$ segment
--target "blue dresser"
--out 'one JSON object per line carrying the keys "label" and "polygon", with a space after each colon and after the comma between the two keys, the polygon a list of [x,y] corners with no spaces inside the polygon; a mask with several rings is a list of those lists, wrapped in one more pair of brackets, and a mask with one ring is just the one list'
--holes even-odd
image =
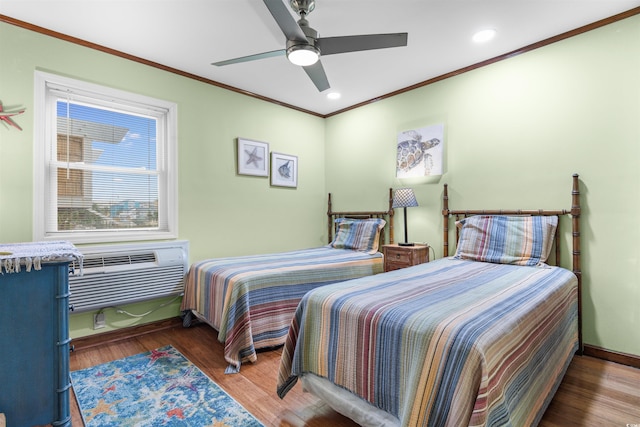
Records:
{"label": "blue dresser", "polygon": [[68,331],[69,305],[69,259],[60,261],[43,261],[29,271],[23,266],[17,271],[8,272],[0,266],[0,337],[0,412],[5,414],[8,427],[30,427],[36,425],[71,426],[69,403],[70,388],[69,363],[70,340]]}

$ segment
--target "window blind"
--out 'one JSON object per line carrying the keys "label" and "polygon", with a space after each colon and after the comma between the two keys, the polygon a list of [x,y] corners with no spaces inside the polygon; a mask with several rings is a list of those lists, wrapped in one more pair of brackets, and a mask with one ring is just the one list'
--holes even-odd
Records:
{"label": "window blind", "polygon": [[50,208],[45,221],[46,234],[93,231],[142,230],[157,230],[164,231],[168,229],[167,219],[160,208],[166,182],[166,161],[159,138],[163,136],[165,110],[103,97],[80,91],[49,87],[50,102],[55,103],[55,117],[52,121],[55,128],[55,137],[50,146],[48,175],[50,180],[49,203]]}

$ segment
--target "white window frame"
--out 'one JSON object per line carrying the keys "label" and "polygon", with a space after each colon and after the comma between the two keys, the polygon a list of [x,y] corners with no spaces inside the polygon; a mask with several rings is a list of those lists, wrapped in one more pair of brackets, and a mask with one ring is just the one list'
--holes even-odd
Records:
{"label": "white window frame", "polygon": [[[65,240],[74,243],[99,243],[129,241],[176,239],[178,235],[177,110],[177,104],[170,102],[103,86],[40,71],[36,71],[34,82],[34,123],[33,237],[34,241]],[[158,158],[164,159],[158,166],[160,173],[158,193],[158,209],[159,223],[166,223],[166,229],[150,230],[120,230],[46,231],[46,215],[57,215],[57,182],[47,182],[50,175],[48,171],[51,153],[53,141],[57,138],[55,130],[56,116],[56,103],[50,90],[66,90],[102,101],[108,100],[119,104],[140,105],[164,111],[157,138]]]}

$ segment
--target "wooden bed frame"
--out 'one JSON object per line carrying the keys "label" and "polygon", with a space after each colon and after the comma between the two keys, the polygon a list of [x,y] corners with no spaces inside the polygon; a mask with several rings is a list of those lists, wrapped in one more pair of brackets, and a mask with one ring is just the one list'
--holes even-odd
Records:
{"label": "wooden bed frame", "polygon": [[[542,209],[534,210],[461,210],[455,210],[449,209],[448,188],[446,184],[444,186],[442,215],[443,215],[443,238],[444,236],[443,242],[444,246],[443,257],[449,257],[449,223],[453,216],[457,221],[473,215],[506,215],[541,216],[561,216],[570,215],[572,219],[572,231],[573,241],[572,239],[573,272],[577,279],[577,287],[575,282],[571,281],[571,310],[566,312],[564,310],[570,307],[564,307],[569,302],[563,299],[563,311],[562,317],[564,326],[564,320],[569,320],[574,321],[576,315],[575,308],[573,305],[576,291],[577,291],[577,316],[578,326],[577,330],[578,338],[578,346],[576,350],[576,354],[582,354],[583,347],[582,338],[582,330],[581,325],[582,321],[581,306],[581,282],[582,284],[580,266],[580,231],[579,220],[581,208],[580,209],[579,186],[578,174],[574,174],[573,177],[572,204],[571,209],[549,210]],[[357,422],[362,422],[367,423],[374,419],[391,421],[386,418],[387,413],[384,413],[377,411],[369,404],[364,403],[360,405],[356,403],[361,401],[352,397],[347,390],[330,382],[332,381],[321,379],[316,382],[315,372],[324,372],[321,368],[320,371],[314,371],[312,368],[305,372],[303,367],[299,367],[300,372],[295,373],[296,378],[303,371],[309,375],[306,382],[307,391],[308,390],[337,411],[348,417],[353,419]],[[287,375],[293,374],[292,364],[301,357],[305,357],[294,353],[301,351],[305,351],[305,347],[304,343],[296,342],[298,336],[302,335],[302,328],[305,327],[298,324],[300,334],[292,334],[288,337],[291,338],[285,345],[285,350],[283,350],[283,360],[280,365],[279,382],[279,394],[282,399],[287,390],[285,387],[292,387],[295,380],[294,376],[289,376],[287,379]],[[564,362],[564,370],[568,366],[568,362],[573,355],[569,353],[575,348],[575,336],[572,335],[562,344],[567,346],[565,349],[563,346],[562,354],[555,353],[558,362]],[[327,291],[321,295],[317,295],[318,299],[316,302],[314,297],[311,297],[315,302],[322,303],[324,308],[333,309],[333,306],[329,307],[324,305],[333,297],[335,297],[335,293],[342,292],[338,288]],[[427,387],[436,384],[435,382],[440,380],[447,381],[447,393],[453,397],[454,390],[453,379],[448,379],[444,376],[436,378],[435,374],[432,382],[424,386]],[[530,403],[526,403],[521,407],[528,411],[534,409],[538,410],[545,408],[548,403],[534,403],[534,401],[530,401]],[[369,281],[363,284],[357,283],[353,291],[349,293],[345,291],[343,295],[349,295],[349,300],[358,298],[356,290],[358,291],[365,288]],[[560,262],[560,250],[558,247],[561,239],[554,238],[555,252],[550,258],[557,264]],[[525,337],[525,342],[510,343],[513,347],[519,351],[522,351],[529,343]],[[354,323],[359,319],[358,315],[355,311],[361,314],[364,312],[367,313],[371,313],[369,311],[353,309],[355,312],[350,313],[351,319],[350,321]],[[425,400],[420,408],[416,408],[412,409],[411,416],[419,416],[418,411],[422,411],[427,404]],[[457,326],[451,326],[451,323],[445,322],[446,326],[440,326],[442,328],[442,335],[446,335],[445,328],[448,332],[447,326],[453,328],[457,331]],[[548,385],[551,385],[552,380],[554,380],[554,371],[549,371],[549,375],[545,381],[549,381]],[[441,338],[441,341],[438,341],[439,345],[442,345],[444,350],[445,344],[439,344],[442,342],[455,339],[450,336],[446,338]],[[508,363],[510,366],[512,362],[506,359],[496,360],[496,363]],[[555,274],[564,276],[566,279],[567,271],[563,273],[550,271],[551,276]],[[478,332],[482,331],[482,323],[477,323],[474,327]],[[385,278],[375,279],[374,285],[384,283]],[[328,329],[333,328],[334,324],[330,322],[324,323],[323,324]],[[395,281],[399,280],[401,276],[389,276],[391,281]],[[317,337],[312,332],[308,332],[313,335],[310,342],[317,344],[315,340]],[[394,272],[380,274],[378,277],[388,275],[399,274]],[[300,314],[300,319],[307,319],[306,315],[309,312],[305,312],[305,314],[297,313]],[[478,395],[474,397],[476,404],[482,396]],[[441,360],[434,357],[433,363],[439,363]],[[443,406],[445,397],[443,397],[438,403]],[[483,304],[483,309],[477,309],[483,313],[486,314],[484,310],[486,309]],[[557,386],[557,382],[559,380],[556,376],[554,385]],[[360,366],[354,358],[354,362],[359,369]],[[535,328],[535,323],[526,325]],[[556,237],[560,234],[558,229],[556,229]],[[416,270],[416,274],[419,275],[423,272]],[[484,397],[490,396],[488,392],[485,392]],[[429,422],[439,422],[430,418]],[[430,342],[431,347],[436,347],[436,345]],[[373,336],[371,330],[369,330],[369,336]],[[491,384],[487,383],[487,388],[492,387]],[[331,317],[336,314],[331,310]],[[410,267],[413,268],[420,269],[420,266]],[[527,319],[535,319],[532,315],[531,317],[527,317]],[[308,305],[312,305],[312,301],[308,301]],[[367,306],[367,310],[371,308],[369,303]],[[318,328],[310,328],[316,332]],[[562,286],[568,286],[568,281]],[[572,334],[576,331],[574,329],[570,331]],[[493,414],[500,416],[497,411]],[[480,266],[480,268],[487,268],[487,266]],[[413,287],[420,284],[413,283]],[[313,351],[313,349],[309,347],[308,351]],[[407,273],[407,276],[411,276],[411,273]],[[565,334],[565,330],[563,330],[561,334]],[[538,350],[543,350],[543,347],[540,347]],[[526,367],[527,371],[532,367]],[[504,385],[510,385],[506,381]],[[434,410],[438,410],[438,408],[434,406]],[[510,321],[517,320],[519,319],[510,319]],[[547,314],[546,320],[550,318]],[[463,408],[460,405],[456,404],[458,407]],[[344,390],[345,395],[341,395]],[[470,325],[469,330],[473,329]],[[478,266],[474,266],[473,268],[478,268]],[[531,267],[522,267],[526,269]],[[525,386],[530,383],[524,383]],[[493,398],[497,403],[499,399],[497,400]],[[532,416],[538,416],[532,413]],[[454,420],[451,417],[449,421]],[[443,263],[448,261],[442,260]],[[434,266],[437,270],[438,266]],[[427,266],[426,269],[431,270]],[[467,267],[459,267],[463,269]],[[396,302],[396,304],[400,304],[400,302]],[[367,356],[371,357],[371,353]],[[431,397],[435,398],[435,394]],[[348,398],[344,396],[348,394]],[[370,297],[373,301],[373,296]],[[345,318],[348,316],[345,313]],[[471,334],[471,331],[466,331]],[[329,362],[334,364],[334,361]],[[523,312],[522,315],[527,314]],[[408,422],[408,420],[404,420],[403,421]],[[455,234],[459,237],[458,233]],[[325,312],[321,315],[324,316]],[[573,287],[575,285],[577,289]],[[371,360],[371,358],[365,360]],[[479,419],[475,421],[481,421]],[[544,345],[549,345],[545,343]]]}
{"label": "wooden bed frame", "polygon": [[[449,199],[447,184],[444,184],[443,199],[443,257],[449,256],[449,222],[451,217],[454,217],[456,221],[475,215],[519,215],[542,216],[559,216],[570,215],[572,219],[572,272],[576,275],[578,282],[578,331],[579,345],[578,352],[581,356],[584,350],[582,336],[582,286],[580,236],[580,226],[579,222],[581,210],[580,203],[579,177],[578,173],[573,175],[572,198],[571,209],[551,210],[537,209],[539,210],[450,210],[448,204]],[[560,246],[556,238],[560,235],[560,222],[559,220],[554,240],[555,248],[555,265],[560,265]],[[458,241],[459,235],[459,230],[456,226],[456,242]]]}
{"label": "wooden bed frame", "polygon": [[[389,230],[388,237],[389,235],[388,242],[390,244],[394,243],[394,226],[393,221],[394,211],[392,207],[393,203],[393,191],[390,187],[389,191],[388,210],[386,211],[353,211],[349,212],[345,211],[332,211],[332,196],[330,192],[328,195],[328,209],[327,213],[328,219],[328,243],[330,244],[333,240],[336,230],[335,219],[340,218],[365,219],[378,218],[383,219],[388,223],[384,226]],[[380,236],[380,246],[387,243],[386,240],[386,233],[383,231]]]}

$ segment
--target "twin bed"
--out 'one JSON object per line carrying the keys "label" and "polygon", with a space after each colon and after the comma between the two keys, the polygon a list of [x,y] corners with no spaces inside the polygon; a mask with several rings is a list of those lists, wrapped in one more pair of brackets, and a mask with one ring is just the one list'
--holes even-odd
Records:
{"label": "twin bed", "polygon": [[[393,238],[391,201],[389,211],[372,213],[332,213],[329,197],[329,246],[290,253],[203,261],[193,265],[188,275],[183,307],[219,330],[230,372],[237,371],[243,361],[256,361],[255,349],[284,344],[276,391],[282,399],[299,379],[304,387],[342,414],[365,426],[454,426],[537,425],[550,402],[574,354],[582,351],[581,327],[580,204],[578,175],[573,176],[571,210],[450,210],[446,183],[443,194],[443,259],[382,274],[382,260],[373,242],[355,251],[351,216],[365,222],[388,219],[390,242]],[[323,251],[342,251],[348,259],[337,264],[357,264],[359,273],[349,278],[331,268],[315,270],[316,264],[333,264],[320,258]],[[560,227],[563,217],[571,217],[572,271],[560,267]],[[450,220],[456,220],[456,246],[454,256],[449,257]]]}
{"label": "twin bed", "polygon": [[288,328],[299,301],[308,291],[321,286],[380,273],[384,271],[382,254],[378,252],[379,245],[388,241],[393,243],[393,223],[392,192],[390,188],[387,211],[333,211],[331,193],[328,199],[328,245],[320,247],[288,252],[240,257],[208,259],[192,264],[186,277],[184,296],[181,308],[184,316],[183,325],[189,326],[194,316],[218,330],[218,340],[224,344],[224,356],[228,364],[227,373],[239,372],[242,363],[257,361],[256,350],[282,345],[286,339]]}
{"label": "twin bed", "polygon": [[[291,323],[278,374],[278,393],[282,399],[300,378],[303,387],[361,425],[424,426],[530,426],[538,423],[561,381],[574,354],[582,348],[580,325],[580,212],[578,175],[574,175],[571,210],[458,211],[449,209],[447,187],[443,190],[444,254],[448,254],[449,218],[458,219],[456,255],[413,267],[318,288],[306,294],[301,301]],[[548,258],[560,261],[559,243],[553,244],[561,216],[571,216],[573,271],[548,265]]]}

